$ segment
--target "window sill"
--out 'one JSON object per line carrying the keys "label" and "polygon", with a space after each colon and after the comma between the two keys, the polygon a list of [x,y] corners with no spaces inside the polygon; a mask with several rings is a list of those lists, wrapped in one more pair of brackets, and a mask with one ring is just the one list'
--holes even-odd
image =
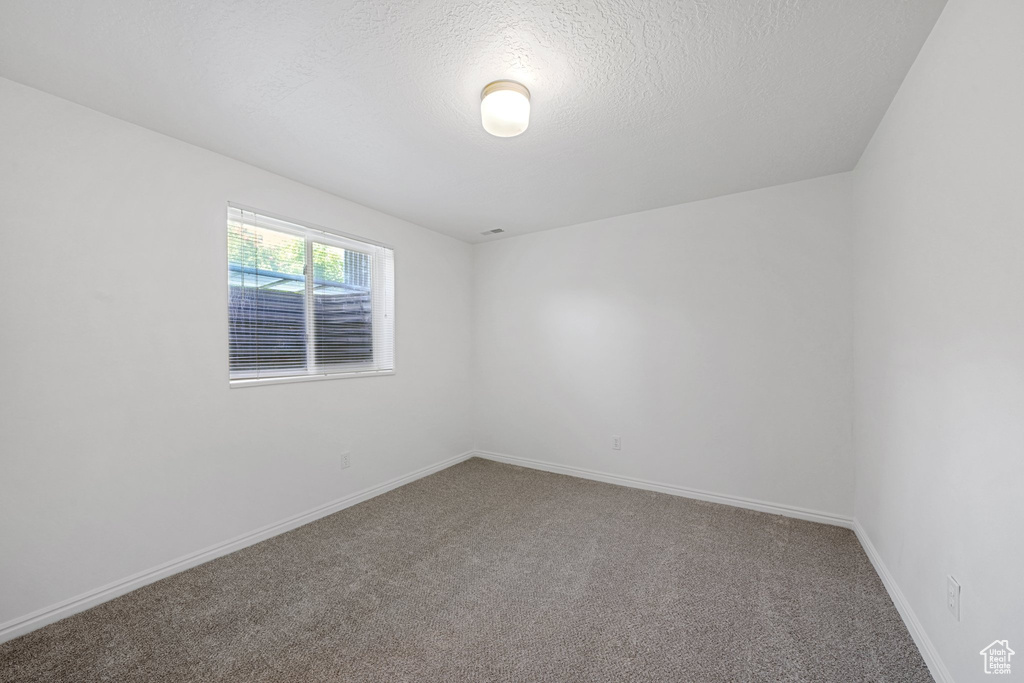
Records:
{"label": "window sill", "polygon": [[267,385],[343,379],[366,377],[395,375],[395,370],[375,371],[352,372],[308,375],[235,379],[229,380],[229,387],[233,389]]}

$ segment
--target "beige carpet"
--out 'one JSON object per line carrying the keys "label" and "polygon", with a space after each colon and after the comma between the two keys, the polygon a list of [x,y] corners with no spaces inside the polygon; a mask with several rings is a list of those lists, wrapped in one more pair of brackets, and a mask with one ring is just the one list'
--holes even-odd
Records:
{"label": "beige carpet", "polygon": [[473,459],[317,522],[159,582],[0,646],[0,681],[608,681],[931,681],[927,670],[882,585],[851,531],[843,529]]}

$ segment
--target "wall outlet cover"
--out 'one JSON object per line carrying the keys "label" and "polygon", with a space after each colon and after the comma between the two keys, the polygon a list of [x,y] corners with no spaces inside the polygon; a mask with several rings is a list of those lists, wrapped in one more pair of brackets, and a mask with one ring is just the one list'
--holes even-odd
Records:
{"label": "wall outlet cover", "polygon": [[961,611],[961,588],[959,583],[951,575],[947,577],[947,608],[957,621],[960,621]]}

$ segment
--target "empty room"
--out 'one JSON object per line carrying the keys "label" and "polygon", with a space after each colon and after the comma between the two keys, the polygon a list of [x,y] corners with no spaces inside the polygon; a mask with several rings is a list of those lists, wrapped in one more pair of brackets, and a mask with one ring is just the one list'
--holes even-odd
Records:
{"label": "empty room", "polygon": [[1024,680],[1024,513],[1024,3],[1020,0],[302,0],[0,0],[0,526],[0,683],[63,682],[896,682]]}

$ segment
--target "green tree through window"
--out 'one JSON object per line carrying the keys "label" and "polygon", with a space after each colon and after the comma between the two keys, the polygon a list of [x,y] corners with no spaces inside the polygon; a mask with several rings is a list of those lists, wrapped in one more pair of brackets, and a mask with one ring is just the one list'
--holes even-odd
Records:
{"label": "green tree through window", "polygon": [[[267,231],[243,225],[229,225],[228,254],[229,263],[292,275],[303,275],[305,240],[273,231]],[[338,283],[345,283],[345,250],[325,248],[321,245],[314,243],[313,254],[313,264],[317,278]]]}

